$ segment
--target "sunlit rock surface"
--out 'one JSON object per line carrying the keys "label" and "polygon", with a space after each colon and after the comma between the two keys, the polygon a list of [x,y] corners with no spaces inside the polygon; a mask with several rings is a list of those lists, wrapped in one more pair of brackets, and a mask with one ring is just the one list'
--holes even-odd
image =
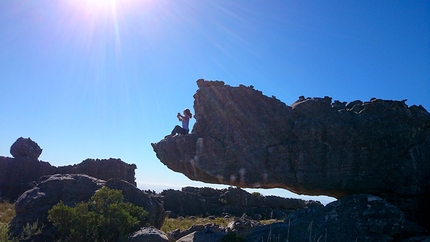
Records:
{"label": "sunlit rock surface", "polygon": [[383,100],[374,98],[367,102],[355,101],[349,103],[334,101],[330,97],[318,98],[309,98],[301,97],[289,107],[274,97],[268,97],[250,86],[231,87],[221,82],[198,80],[197,84],[199,88],[194,96],[195,124],[191,134],[164,139],[152,145],[160,161],[173,170],[184,174],[191,179],[211,183],[234,185],[239,187],[284,188],[299,194],[318,195],[326,195],[338,198],[353,194],[364,193],[377,195],[395,204],[410,217],[428,219],[430,212],[429,202],[430,196],[430,114],[421,106],[407,106],[404,101]]}

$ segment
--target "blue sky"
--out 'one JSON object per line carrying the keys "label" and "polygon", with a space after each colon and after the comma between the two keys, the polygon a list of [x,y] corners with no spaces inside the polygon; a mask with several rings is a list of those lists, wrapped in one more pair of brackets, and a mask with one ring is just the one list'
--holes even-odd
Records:
{"label": "blue sky", "polygon": [[[373,97],[397,100],[407,99],[407,105],[421,105],[430,110],[430,1],[347,1],[316,1],[190,0],[37,0],[1,0],[0,5],[0,156],[10,156],[9,147],[19,137],[31,137],[44,149],[40,159],[57,166],[78,163],[87,158],[118,158],[137,165],[136,176],[140,187],[144,189],[154,187],[207,186],[211,185],[191,181],[184,176],[168,169],[156,157],[149,143],[159,141],[177,124],[176,113],[188,107],[193,111],[193,94],[197,91],[196,79],[224,80],[229,85],[252,85],[269,97],[273,95],[288,105],[294,102],[299,96],[314,97],[330,96],[339,101],[368,100]],[[271,190],[281,195],[289,193]]]}

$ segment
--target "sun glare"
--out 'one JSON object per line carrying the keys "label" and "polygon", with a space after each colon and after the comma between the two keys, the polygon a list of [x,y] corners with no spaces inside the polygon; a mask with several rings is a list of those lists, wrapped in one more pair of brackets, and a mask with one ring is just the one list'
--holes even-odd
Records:
{"label": "sun glare", "polygon": [[122,35],[129,34],[129,30],[136,21],[136,17],[145,16],[153,1],[151,0],[62,0],[61,10],[65,13],[63,21],[58,21],[62,23],[61,27],[68,31],[68,35],[72,31],[76,31],[77,37],[72,40],[78,43],[96,58],[104,59],[107,53],[113,52],[117,57],[121,57],[122,42],[121,44]]}

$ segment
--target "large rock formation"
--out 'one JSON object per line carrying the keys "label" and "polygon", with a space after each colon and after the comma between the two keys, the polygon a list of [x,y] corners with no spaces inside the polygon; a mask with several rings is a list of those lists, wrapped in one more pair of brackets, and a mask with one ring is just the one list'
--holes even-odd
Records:
{"label": "large rock formation", "polygon": [[290,212],[301,209],[311,207],[324,207],[321,203],[314,201],[307,201],[299,199],[288,198],[284,198],[276,196],[264,196],[255,193],[251,194],[239,188],[217,189],[207,188],[184,187],[182,191],[176,190],[164,190],[161,194],[165,210],[169,212],[169,217],[188,216],[199,216],[203,217],[211,215],[216,216],[230,215],[239,217],[245,214],[255,219],[284,219]]}
{"label": "large rock formation", "polygon": [[48,212],[54,205],[61,201],[66,205],[73,206],[80,202],[87,202],[95,193],[99,189],[103,186],[113,189],[121,190],[124,197],[124,202],[129,202],[146,209],[149,213],[147,221],[141,221],[141,227],[148,224],[160,229],[164,221],[165,214],[164,209],[160,200],[152,194],[148,194],[135,187],[134,185],[122,180],[117,179],[113,179],[106,181],[80,174],[57,174],[50,176],[45,176],[41,178],[36,187],[27,191],[20,196],[15,204],[16,215],[9,224],[9,232],[12,237],[18,237],[22,232],[24,227],[27,223],[31,225],[36,222],[43,225],[42,233],[32,238],[32,241],[58,241],[57,229],[47,219]]}
{"label": "large rock formation", "polygon": [[22,193],[36,185],[40,177],[45,175],[60,174],[86,174],[93,177],[105,180],[116,178],[121,179],[130,183],[136,186],[135,177],[135,169],[137,168],[135,164],[128,164],[119,159],[87,159],[76,165],[54,167],[47,162],[37,160],[42,150],[37,143],[28,138],[27,139],[20,137],[11,147],[11,153],[14,158],[0,156],[0,197],[12,201],[18,198]]}
{"label": "large rock formation", "polygon": [[233,185],[241,187],[284,188],[299,194],[318,195],[326,195],[341,198],[351,194],[366,193],[379,196],[398,206],[408,217],[425,225],[430,217],[430,121],[430,114],[421,106],[407,106],[404,101],[373,99],[367,102],[355,101],[349,103],[334,101],[329,97],[319,98],[307,98],[301,97],[289,107],[274,97],[264,96],[261,92],[245,86],[233,87],[226,85],[222,82],[213,82],[198,80],[197,84],[199,88],[194,96],[195,124],[191,134],[175,136],[152,145],[158,158],[171,169],[184,174],[191,179],[206,182]]}
{"label": "large rock formation", "polygon": [[[424,231],[424,229],[406,220],[404,215],[398,208],[378,197],[366,194],[355,194],[338,200],[329,204],[323,208],[317,208],[305,209],[294,212],[287,217],[284,223],[277,223],[257,228],[247,235],[246,240],[250,242],[269,241],[288,241],[292,242],[311,241],[330,241],[334,242],[355,241],[378,242],[388,241],[428,241],[429,237],[424,237],[420,240],[416,236],[421,235]],[[412,240],[414,236],[416,240]]]}

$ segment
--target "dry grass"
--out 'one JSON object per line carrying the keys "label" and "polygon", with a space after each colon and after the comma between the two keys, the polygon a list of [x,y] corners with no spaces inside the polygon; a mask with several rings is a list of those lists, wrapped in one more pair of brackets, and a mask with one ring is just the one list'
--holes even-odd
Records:
{"label": "dry grass", "polygon": [[[210,224],[208,223],[216,224],[223,227],[227,226],[230,222],[234,220],[234,218],[229,218],[217,217],[214,219],[205,218],[201,218],[185,217],[187,218],[180,219],[166,218],[165,222],[161,228],[162,231],[166,233],[170,232],[176,229],[181,229],[179,230],[183,231],[189,228],[194,225],[201,225]],[[280,221],[272,219],[270,220],[261,220],[260,222],[265,225],[277,222],[281,222]]]}
{"label": "dry grass", "polygon": [[0,205],[0,224],[3,223],[9,223],[10,220],[15,216],[15,212],[13,204],[6,202],[1,202]]}
{"label": "dry grass", "polygon": [[7,236],[8,228],[8,224],[10,221],[15,215],[15,211],[13,206],[14,205],[7,202],[1,202],[0,205],[0,241],[7,241],[8,235]]}
{"label": "dry grass", "polygon": [[216,224],[220,226],[227,226],[229,222],[234,220],[231,218],[228,219],[224,218],[217,218],[213,219],[205,218],[201,218],[185,217],[187,218],[180,219],[166,218],[161,230],[166,233],[170,232],[176,229],[180,229],[182,231],[187,229],[194,225],[203,225],[211,223]]}

